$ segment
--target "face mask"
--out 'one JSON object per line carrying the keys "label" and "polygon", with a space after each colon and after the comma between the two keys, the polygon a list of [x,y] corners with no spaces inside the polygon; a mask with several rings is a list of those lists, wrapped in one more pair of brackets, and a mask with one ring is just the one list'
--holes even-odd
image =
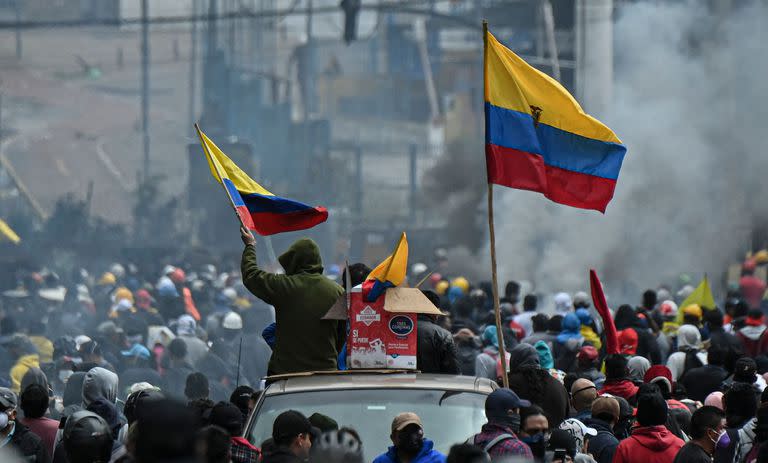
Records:
{"label": "face mask", "polygon": [[408,433],[400,433],[398,441],[398,450],[399,450],[408,455],[416,456],[420,452],[423,446],[423,436],[422,431],[418,430]]}
{"label": "face mask", "polygon": [[531,436],[523,437],[521,440],[530,447],[532,452],[534,456],[542,456],[545,454],[547,441],[544,433],[540,432]]}
{"label": "face mask", "polygon": [[9,418],[8,414],[4,412],[0,412],[0,430],[5,429],[8,425],[9,422]]}
{"label": "face mask", "polygon": [[519,434],[520,430],[521,422],[521,418],[519,414],[514,414],[510,415],[506,415],[502,417],[496,418],[499,422],[512,430],[515,434]]}
{"label": "face mask", "polygon": [[730,447],[731,441],[730,437],[726,431],[727,430],[723,430],[716,440],[714,440],[715,444],[715,447],[719,449],[726,449]]}

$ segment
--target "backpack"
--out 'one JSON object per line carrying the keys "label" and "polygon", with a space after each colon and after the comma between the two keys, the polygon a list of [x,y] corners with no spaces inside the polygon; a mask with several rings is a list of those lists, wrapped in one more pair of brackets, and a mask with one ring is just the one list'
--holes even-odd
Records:
{"label": "backpack", "polygon": [[[488,455],[494,447],[500,443],[515,437],[513,435],[506,433],[497,436],[486,444],[483,448],[483,451]],[[468,444],[476,445],[474,436],[467,441]]]}
{"label": "backpack", "polygon": [[462,375],[473,376],[475,375],[475,361],[479,350],[470,343],[459,343],[457,346],[457,361]]}

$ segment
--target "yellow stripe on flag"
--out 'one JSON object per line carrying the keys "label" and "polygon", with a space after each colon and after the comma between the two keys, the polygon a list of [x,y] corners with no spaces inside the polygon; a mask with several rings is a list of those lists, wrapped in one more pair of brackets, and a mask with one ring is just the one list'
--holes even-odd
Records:
{"label": "yellow stripe on flag", "polygon": [[598,120],[584,112],[580,105],[566,89],[553,78],[531,66],[501,43],[488,31],[485,70],[485,101],[495,106],[527,114],[531,114],[531,107],[539,108],[539,122],[572,133],[593,139],[621,144],[619,138],[606,126]]}
{"label": "yellow stripe on flag", "polygon": [[[243,171],[211,140],[198,128],[198,132],[204,149],[207,149],[208,156],[206,156],[212,176],[221,183],[223,179],[229,179],[238,191],[244,194],[258,194],[266,196],[273,196],[275,195],[264,188],[250,177]],[[217,172],[217,168],[223,178],[219,178]]]}
{"label": "yellow stripe on flag", "polygon": [[0,237],[4,237],[13,243],[18,244],[21,240],[20,238],[8,224],[4,220],[0,219]]}
{"label": "yellow stripe on flag", "polygon": [[397,245],[393,253],[382,262],[368,275],[367,280],[375,279],[384,282],[390,282],[395,286],[399,286],[405,279],[407,271],[408,253],[408,244],[406,234],[407,233],[403,232]]}

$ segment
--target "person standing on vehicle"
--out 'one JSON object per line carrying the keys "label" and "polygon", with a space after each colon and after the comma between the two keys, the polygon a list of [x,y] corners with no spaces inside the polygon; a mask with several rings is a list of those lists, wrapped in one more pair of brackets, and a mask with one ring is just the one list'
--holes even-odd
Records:
{"label": "person standing on vehicle", "polygon": [[512,457],[519,457],[532,460],[533,456],[530,448],[518,438],[521,424],[520,408],[531,407],[531,402],[521,399],[510,389],[503,388],[493,391],[485,400],[485,412],[488,422],[482,426],[481,432],[471,438],[470,442],[481,448],[490,455],[493,460]]}
{"label": "person standing on vehicle", "polygon": [[300,463],[307,460],[309,457],[312,444],[310,436],[311,436],[312,426],[308,419],[301,413],[293,410],[289,410],[278,415],[274,422],[272,436],[274,447],[269,451],[265,451],[262,461],[262,463]]}
{"label": "person standing on vehicle", "polygon": [[278,260],[285,271],[284,275],[265,272],[258,266],[255,246],[256,240],[246,229],[241,228],[242,239],[245,245],[242,257],[241,268],[243,283],[250,292],[275,308],[276,322],[276,340],[268,368],[268,375],[310,371],[337,370],[337,355],[345,340],[345,326],[337,321],[322,319],[331,307],[343,294],[343,288],[324,276],[320,250],[315,242],[306,238],[296,241]]}
{"label": "person standing on vehicle", "polygon": [[406,412],[396,416],[392,423],[390,437],[394,445],[389,447],[388,451],[374,459],[373,463],[446,463],[446,456],[434,449],[432,441],[424,438],[424,430],[420,417],[414,413]]}

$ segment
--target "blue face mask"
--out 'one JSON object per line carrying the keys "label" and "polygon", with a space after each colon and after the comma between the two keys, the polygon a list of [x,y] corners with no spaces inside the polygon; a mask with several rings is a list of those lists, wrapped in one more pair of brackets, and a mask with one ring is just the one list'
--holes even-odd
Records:
{"label": "blue face mask", "polygon": [[530,436],[528,436],[521,438],[522,442],[523,442],[529,446],[534,456],[543,456],[545,453],[547,441],[545,433],[541,432]]}

